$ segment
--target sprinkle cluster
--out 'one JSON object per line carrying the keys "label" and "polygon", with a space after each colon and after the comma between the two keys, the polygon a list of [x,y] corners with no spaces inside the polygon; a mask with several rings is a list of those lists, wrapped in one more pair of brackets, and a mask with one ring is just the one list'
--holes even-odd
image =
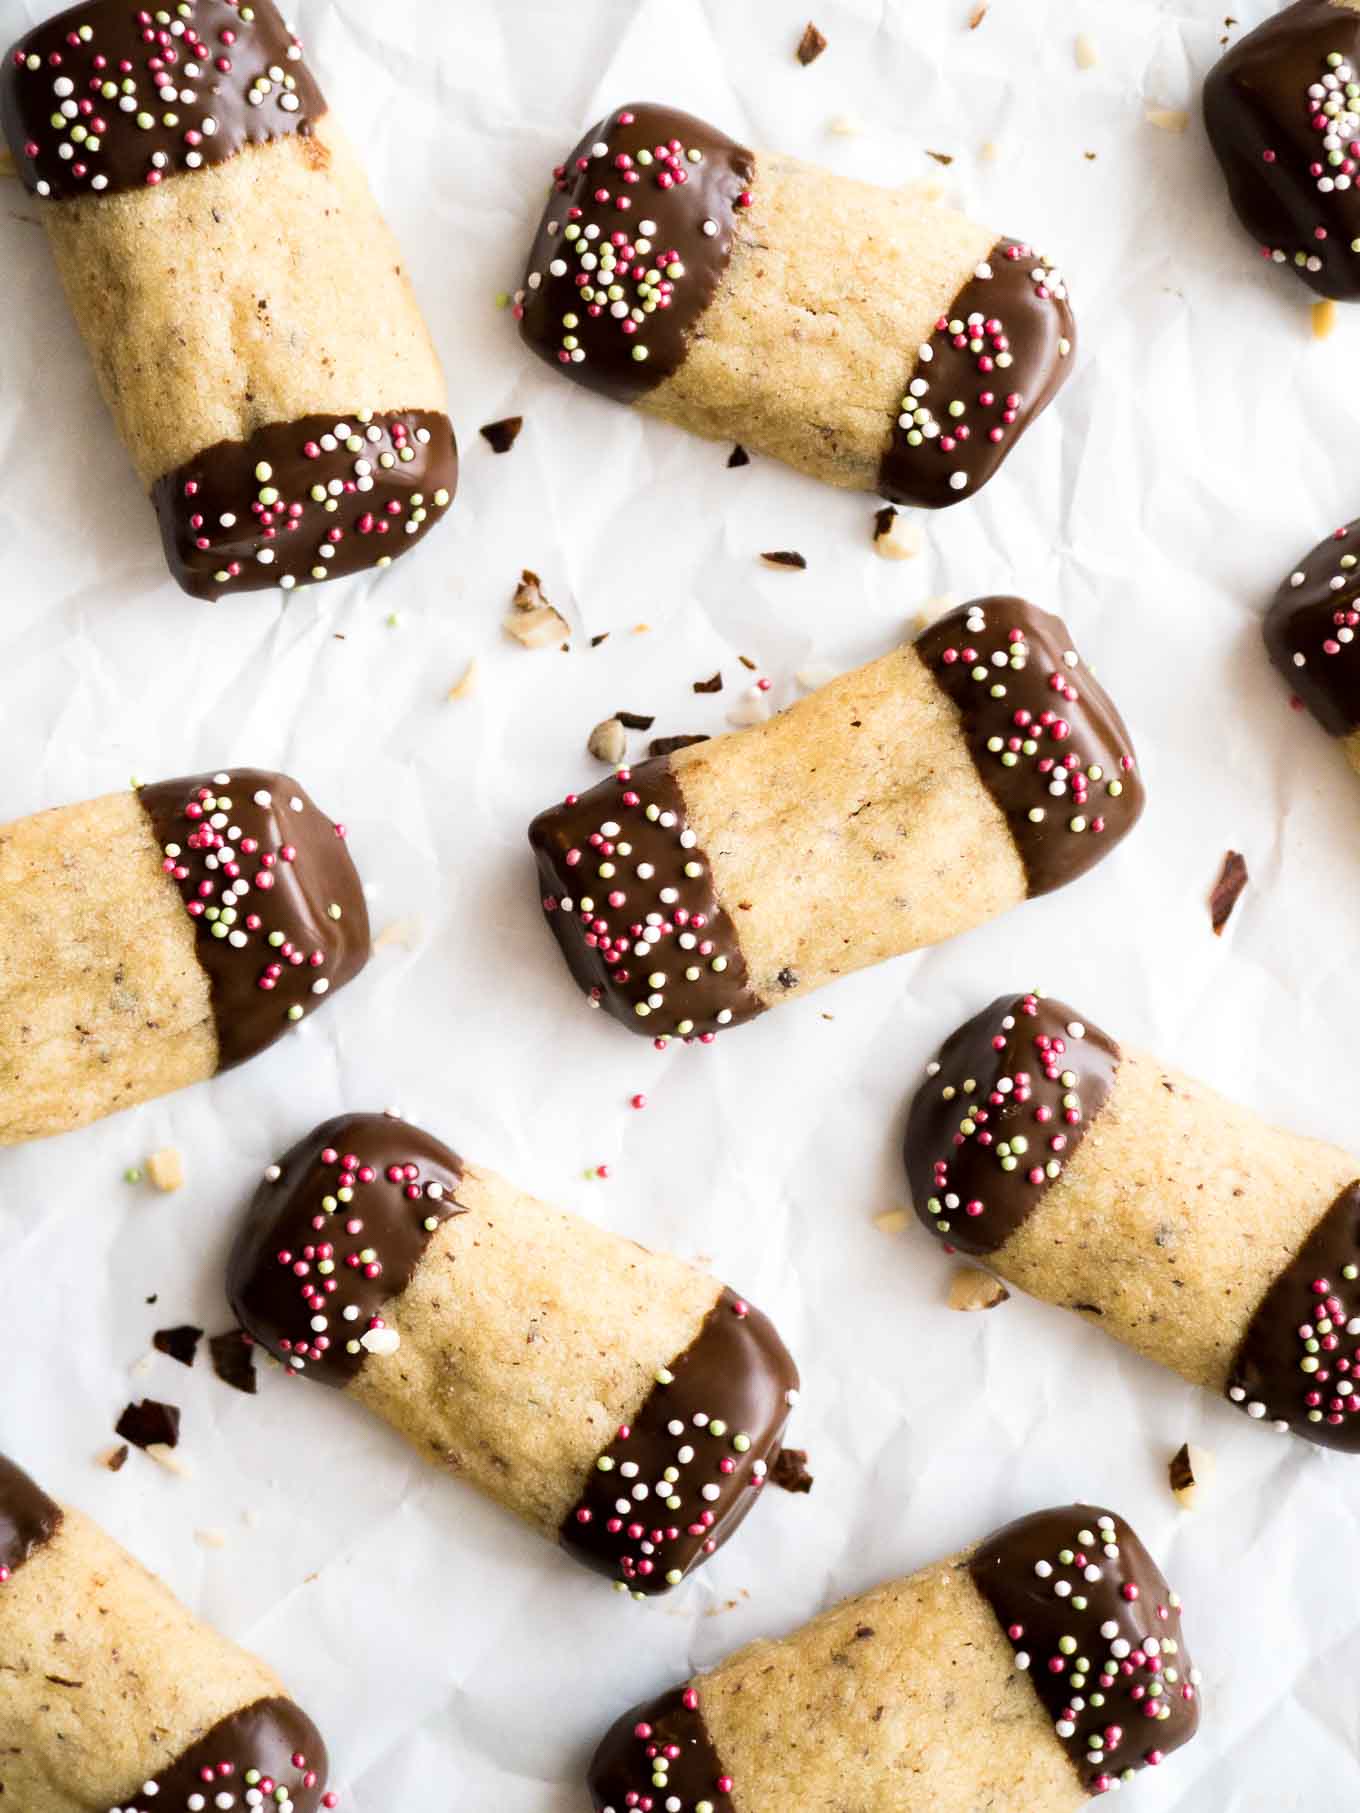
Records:
{"label": "sprinkle cluster", "polygon": [[[992,446],[1001,446],[1034,399],[1007,381],[1016,359],[1005,315],[967,304],[975,299],[975,286],[994,281],[993,263],[984,260],[973,272],[974,283],[963,292],[964,312],[940,316],[932,340],[919,346],[917,370],[901,403],[898,426],[909,449],[932,445],[942,457],[958,456],[949,475],[950,490],[962,492],[973,480],[966,458],[975,430]],[[1033,259],[1029,272],[1035,300],[1065,304],[1069,293],[1060,270],[1019,242],[1002,242],[996,254],[1012,263]],[[943,366],[946,347],[964,356],[948,364],[943,383],[936,375],[937,360]],[[1064,335],[1057,344],[1060,358],[1071,355],[1071,341]],[[976,373],[981,385],[960,382],[964,373]]]}
{"label": "sprinkle cluster", "polygon": [[[1317,154],[1308,162],[1308,176],[1321,197],[1350,190],[1360,167],[1360,87],[1354,66],[1339,50],[1325,54],[1319,79],[1309,85],[1303,100],[1311,130],[1318,137]],[[1292,262],[1299,269],[1318,274],[1323,268],[1323,260],[1317,251],[1304,248],[1292,253]],[[1264,246],[1262,254],[1276,263],[1290,262],[1291,255],[1283,248]],[[1329,242],[1330,232],[1321,220],[1311,229],[1314,245]],[[1279,154],[1273,147],[1262,151],[1262,160],[1268,167],[1277,164]],[[1360,236],[1350,240],[1351,253],[1360,253]]]}
{"label": "sprinkle cluster", "polygon": [[[194,1773],[202,1785],[189,1791],[181,1801],[172,1791],[172,1799],[162,1799],[162,1783],[149,1779],[131,1803],[109,1809],[109,1813],[154,1813],[169,1813],[203,1813],[209,1809],[271,1809],[273,1813],[296,1813],[295,1791],[314,1790],[320,1781],[316,1772],[308,1767],[305,1754],[296,1751],[290,1761],[298,1775],[291,1789],[286,1782],[252,1767],[243,1769],[231,1759],[204,1765]],[[339,1795],[329,1791],[321,1796],[319,1806],[330,1810],[339,1805]]]}
{"label": "sprinkle cluster", "polygon": [[[1338,1431],[1360,1414],[1360,1291],[1354,1288],[1360,1280],[1360,1266],[1352,1262],[1341,1267],[1340,1278],[1349,1287],[1349,1303],[1327,1277],[1315,1277],[1307,1287],[1316,1312],[1296,1326],[1296,1350],[1300,1403],[1299,1420],[1314,1427]],[[1264,1420],[1272,1415],[1266,1402],[1237,1382],[1229,1385],[1228,1398],[1255,1420]],[[1271,1426],[1279,1433],[1290,1432],[1290,1418],[1274,1417]]]}
{"label": "sprinkle cluster", "polygon": [[[1354,600],[1360,576],[1356,569],[1360,564],[1360,556],[1347,550],[1336,561],[1335,570],[1327,579],[1327,589],[1338,596],[1336,607],[1331,614],[1329,632],[1321,639],[1320,652],[1324,658],[1333,659],[1341,655],[1356,641],[1356,630],[1360,625],[1360,612],[1355,608]],[[1289,575],[1289,587],[1297,590],[1307,583],[1309,574],[1300,567]],[[1292,664],[1302,670],[1307,664],[1307,654],[1297,650],[1292,653]],[[1334,543],[1346,541],[1350,533],[1350,526],[1335,529],[1331,538]],[[1347,594],[1346,602],[1342,602],[1340,594]],[[1325,542],[1316,552],[1321,553],[1326,546]]]}
{"label": "sprinkle cluster", "polygon": [[[628,1791],[618,1809],[612,1805],[606,1806],[601,1813],[652,1813],[663,1808],[669,1813],[685,1813],[684,1801],[671,1791],[671,1768],[686,1755],[681,1746],[668,1740],[644,1717],[633,1727],[633,1736],[642,1747],[652,1786],[664,1799],[657,1800],[641,1791]],[[711,1791],[721,1799],[730,1796],[734,1786],[733,1778],[725,1772],[716,1776]],[[698,1714],[700,1697],[693,1687],[681,1691],[680,1703],[686,1713]],[[717,1800],[706,1795],[690,1803],[692,1813],[719,1813]]]}
{"label": "sprinkle cluster", "polygon": [[1055,1603],[1052,1610],[1074,1613],[1054,1643],[1045,1636],[1041,1650],[1032,1649],[1024,1622],[1007,1626],[1018,1670],[1045,1672],[1050,1678],[1045,1699],[1051,1701],[1053,1684],[1062,1683],[1061,1705],[1055,1720],[1055,1733],[1094,1772],[1087,1786],[1096,1794],[1115,1791],[1132,1780],[1141,1766],[1157,1766],[1165,1759],[1154,1729],[1172,1720],[1178,1706],[1194,1707],[1200,1682],[1199,1670],[1181,1664],[1179,1638],[1169,1629],[1182,1601],[1171,1591],[1164,1602],[1145,1607],[1138,1584],[1128,1580],[1117,1589],[1125,1610],[1120,1617],[1103,1620],[1094,1634],[1083,1619],[1091,1609],[1091,1589],[1106,1581],[1107,1571],[1121,1561],[1121,1547],[1114,1519],[1105,1513],[1091,1526],[1076,1530],[1071,1544],[1034,1564],[1034,1576]]}

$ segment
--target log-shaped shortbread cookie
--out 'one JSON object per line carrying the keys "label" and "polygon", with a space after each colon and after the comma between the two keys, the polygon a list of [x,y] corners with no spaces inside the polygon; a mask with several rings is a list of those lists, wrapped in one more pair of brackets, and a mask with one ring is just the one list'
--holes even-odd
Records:
{"label": "log-shaped shortbread cookie", "polygon": [[354,977],[368,960],[370,938],[363,892],[340,826],[331,822],[291,777],[250,768],[154,784],[0,825],[0,1147],[66,1131],[210,1076],[257,1055]]}
{"label": "log-shaped shortbread cookie", "polygon": [[60,1507],[9,1461],[0,1456],[0,1802],[17,1813],[192,1813],[200,1809],[271,1809],[271,1813],[312,1813],[338,1804],[327,1788],[328,1754],[316,1729],[268,1667],[195,1619],[160,1582],[77,1510]]}
{"label": "log-shaped shortbread cookie", "polygon": [[598,1749],[588,1779],[598,1813],[763,1813],[778,1806],[806,1813],[982,1813],[1069,1813],[1161,1761],[1194,1737],[1199,1717],[1198,1675],[1183,1647],[1179,1601],[1131,1528],[1109,1512],[1078,1505],[1033,1514],[969,1550],[839,1605],[785,1640],[756,1642],[710,1672],[620,1718]]}
{"label": "log-shaped shortbread cookie", "polygon": [[292,1371],[344,1391],[386,1420],[426,1459],[464,1479],[638,1597],[672,1588],[724,1543],[751,1509],[775,1459],[798,1382],[797,1370],[772,1325],[758,1310],[704,1273],[537,1202],[392,1115],[354,1113],[323,1124],[269,1170],[231,1256],[227,1291],[242,1326]]}
{"label": "log-shaped shortbread cookie", "polygon": [[919,196],[850,179],[778,154],[748,151],[705,122],[668,108],[642,104],[620,109],[588,133],[558,168],[515,305],[524,341],[535,353],[580,384],[708,437],[741,442],[824,481],[928,508],[951,504],[981,488],[1054,395],[1069,370],[1075,330],[1062,274],[1029,247]]}
{"label": "log-shaped shortbread cookie", "polygon": [[1028,1292],[1076,1312],[1132,1348],[1229,1399],[1254,1417],[1328,1447],[1360,1451],[1360,1160],[1337,1148],[1278,1129],[1144,1053],[1124,1048],[1063,1003],[1032,994],[1001,997],[950,1036],[912,1103],[904,1153],[916,1210],[925,1227]]}
{"label": "log-shaped shortbread cookie", "polygon": [[1204,113],[1209,136],[1226,178],[1233,208],[1268,260],[1291,267],[1319,296],[1350,301],[1360,296],[1360,0],[1297,0],[1233,46],[1212,70],[1204,88]]}
{"label": "log-shaped shortbread cookie", "polygon": [[37,196],[64,285],[114,419],[157,510],[169,568],[183,589],[206,599],[275,584],[287,589],[391,563],[442,517],[456,487],[457,461],[441,369],[393,238],[377,210],[361,164],[334,120],[273,0],[188,0],[158,11],[124,0],[85,0],[20,39],[0,69],[0,119],[27,189]]}
{"label": "log-shaped shortbread cookie", "polygon": [[1306,708],[1331,735],[1339,739],[1351,765],[1360,773],[1360,600],[1360,520],[1341,527],[1314,548],[1281,585],[1265,621],[1264,634],[1271,659]]}
{"label": "log-shaped shortbread cookie", "polygon": [[910,644],[834,681],[767,723],[644,764],[542,813],[530,828],[545,912],[575,977],[591,1001],[640,1034],[703,1038],[855,970],[949,938],[1081,876],[1119,842],[1140,816],[1144,797],[1127,731],[1111,700],[1078,659],[1062,621],[1016,598],[990,598],[951,611]]}

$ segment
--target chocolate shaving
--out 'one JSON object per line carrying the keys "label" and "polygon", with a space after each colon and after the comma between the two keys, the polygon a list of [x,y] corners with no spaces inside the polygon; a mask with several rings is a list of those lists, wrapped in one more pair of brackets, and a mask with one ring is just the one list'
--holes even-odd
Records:
{"label": "chocolate shaving", "polygon": [[874,537],[875,541],[891,533],[893,525],[897,517],[898,513],[894,506],[888,504],[876,511],[874,517]]}
{"label": "chocolate shaving", "polygon": [[590,643],[591,648],[595,648],[599,646],[608,639],[610,632],[604,632],[592,637]]}
{"label": "chocolate shaving", "polygon": [[926,155],[939,164],[945,166],[952,165],[954,158],[952,154],[947,154],[937,151],[928,149]]}
{"label": "chocolate shaving", "polygon": [[1224,858],[1221,871],[1210,896],[1211,921],[1214,934],[1219,937],[1249,880],[1245,858],[1238,852],[1228,851]]}
{"label": "chocolate shaving", "polygon": [[806,570],[808,564],[806,558],[800,553],[790,550],[776,550],[762,553],[760,557],[767,565],[794,570]]}
{"label": "chocolate shaving", "polygon": [[216,1376],[225,1384],[246,1394],[255,1395],[258,1388],[254,1362],[254,1343],[244,1330],[237,1328],[210,1338],[209,1347],[211,1362]]}
{"label": "chocolate shaving", "polygon": [[809,1494],[813,1487],[814,1479],[807,1469],[808,1453],[804,1450],[782,1447],[768,1475],[773,1484],[792,1494]]}
{"label": "chocolate shaving", "polygon": [[110,1472],[116,1473],[121,1471],[127,1460],[130,1452],[129,1446],[125,1443],[109,1451],[103,1458],[103,1463]]}
{"label": "chocolate shaving", "polygon": [[153,1345],[157,1351],[165,1353],[186,1367],[193,1367],[198,1345],[204,1333],[202,1329],[189,1325],[183,1325],[173,1328],[157,1331],[153,1334]]}
{"label": "chocolate shaving", "polygon": [[743,655],[739,655],[738,659],[744,667],[751,671],[757,671],[758,664],[753,660]]}
{"label": "chocolate shaving", "polygon": [[811,64],[824,52],[828,45],[828,40],[813,22],[808,22],[797,50],[798,61],[805,67]]}
{"label": "chocolate shaving", "polygon": [[668,756],[684,748],[710,740],[710,736],[703,734],[679,735],[654,739],[649,746],[649,756],[655,758]]}
{"label": "chocolate shaving", "polygon": [[515,416],[482,426],[480,432],[495,454],[503,454],[511,449],[523,426],[523,417]]}
{"label": "chocolate shaving", "polygon": [[144,1451],[159,1444],[172,1449],[178,1445],[181,1413],[177,1407],[147,1398],[139,1404],[128,1404],[115,1426],[115,1433],[132,1445]]}
{"label": "chocolate shaving", "polygon": [[697,694],[711,694],[721,692],[723,685],[722,676],[720,670],[708,680],[693,683],[693,691]]}
{"label": "chocolate shaving", "polygon": [[655,716],[642,715],[618,709],[613,715],[626,729],[638,731],[646,731],[652,728],[655,721]]}
{"label": "chocolate shaving", "polygon": [[734,445],[733,449],[726,463],[729,469],[741,467],[751,464],[750,457],[745,448],[739,443]]}

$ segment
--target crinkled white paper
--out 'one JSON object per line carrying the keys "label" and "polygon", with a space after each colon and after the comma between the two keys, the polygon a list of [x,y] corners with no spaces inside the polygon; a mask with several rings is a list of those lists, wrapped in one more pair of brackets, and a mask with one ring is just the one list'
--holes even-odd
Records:
{"label": "crinkled white paper", "polygon": [[[1060,1313],[1018,1299],[979,1317],[942,1307],[951,1263],[916,1226],[890,1237],[873,1218],[907,1201],[898,1153],[904,1104],[936,1042],[994,993],[1035,984],[1292,1126],[1360,1146],[1354,1112],[1360,783],[1266,667],[1257,620],[1278,579],[1318,537],[1357,511],[1353,313],[1315,343],[1304,289],[1263,264],[1231,217],[1196,111],[1229,0],[995,0],[971,33],[974,0],[814,0],[830,49],[808,69],[793,56],[808,13],[773,1],[301,0],[297,17],[328,95],[366,151],[447,363],[465,469],[450,521],[381,582],[199,605],[166,580],[152,517],[103,413],[29,199],[0,183],[0,665],[0,820],[146,779],[242,762],[291,768],[350,827],[378,929],[399,927],[359,982],[271,1055],[226,1078],[58,1141],[0,1155],[0,1290],[6,1359],[0,1441],[55,1492],[90,1509],[206,1616],[271,1660],[328,1733],[352,1813],[584,1813],[583,1768],[598,1733],[624,1707],[759,1634],[790,1630],[828,1601],[923,1563],[1027,1509],[1086,1495],[1127,1513],[1179,1585],[1206,1685],[1203,1735],[1133,1791],[1144,1813],[1271,1813],[1360,1800],[1360,1617],[1354,1588],[1360,1465],[1270,1435]],[[585,1009],[541,921],[523,830],[535,809],[599,773],[584,740],[616,708],[657,714],[656,735],[721,730],[759,670],[783,706],[808,664],[856,665],[902,638],[927,598],[1009,590],[1060,612],[1130,718],[1152,796],[1143,828],[1088,880],[939,951],[864,974],[702,1049],[661,1055]],[[222,1329],[221,1264],[240,1211],[268,1160],[326,1115],[390,1104],[550,1200],[707,1263],[773,1314],[802,1363],[806,1392],[791,1438],[813,1454],[811,1499],[772,1492],[740,1537],[680,1593],[649,1607],[624,1601],[468,1491],[428,1470],[354,1405],[271,1372],[254,1401],[148,1350],[152,1330],[186,1319]],[[765,461],[728,471],[726,453],[576,391],[522,353],[495,293],[514,288],[550,168],[591,118],[637,97],[675,101],[746,138],[889,184],[923,180],[1061,258],[1081,320],[1079,363],[1062,398],[981,498],[928,520],[920,559],[890,564],[871,552],[872,499],[826,491]],[[116,1477],[94,1464],[125,1401],[147,1394],[183,1404],[182,1479],[135,1452]],[[525,564],[573,624],[572,653],[526,653],[501,635],[502,612]],[[1218,1451],[1219,1483],[1194,1516],[1169,1497],[1166,1460],[1188,1438]],[[1227,847],[1245,852],[1253,879],[1221,941],[1211,937],[1206,897]],[[184,1152],[189,1181],[174,1197],[122,1183],[122,1170],[165,1144]],[[510,455],[493,456],[477,427],[519,413],[526,427]],[[38,16],[33,0],[0,0],[6,42]],[[767,548],[802,550],[804,574],[762,568]],[[1232,0],[1240,31],[1272,10],[1265,0]],[[1149,110],[1190,111],[1183,135],[1148,122]],[[445,698],[474,657],[477,689]],[[690,689],[721,669],[720,696]]]}

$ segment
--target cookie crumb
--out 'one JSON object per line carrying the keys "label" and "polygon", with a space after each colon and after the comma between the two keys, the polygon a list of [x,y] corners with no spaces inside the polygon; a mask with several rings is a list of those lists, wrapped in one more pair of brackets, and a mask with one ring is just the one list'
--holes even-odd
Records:
{"label": "cookie crumb", "polygon": [[185,1176],[181,1154],[174,1148],[165,1148],[154,1153],[148,1157],[145,1168],[149,1179],[156,1189],[164,1193],[172,1193],[179,1190],[184,1184]]}
{"label": "cookie crumb", "polygon": [[514,416],[482,426],[479,432],[496,454],[504,454],[512,448],[523,426],[523,416]]}
{"label": "cookie crumb", "polygon": [[874,1219],[874,1227],[883,1234],[894,1235],[904,1232],[909,1225],[910,1215],[906,1210],[899,1208],[880,1213]]}
{"label": "cookie crumb", "polygon": [[852,137],[860,135],[863,130],[861,122],[854,116],[846,114],[834,116],[828,121],[827,130],[834,135],[844,137]]}
{"label": "cookie crumb", "polygon": [[802,36],[796,52],[799,63],[805,67],[814,62],[828,48],[828,40],[815,24],[809,21]]}
{"label": "cookie crumb", "polygon": [[114,1474],[121,1471],[129,1456],[130,1450],[128,1444],[124,1443],[105,1450],[97,1457],[98,1463]]}
{"label": "cookie crumb", "polygon": [[999,161],[1001,153],[999,144],[995,141],[989,140],[983,142],[978,153],[981,161],[988,163],[994,163]]}
{"label": "cookie crumb", "polygon": [[764,551],[760,556],[761,561],[770,567],[786,570],[806,570],[808,563],[806,559],[801,553],[791,550]]}
{"label": "cookie crumb", "polygon": [[567,622],[543,594],[540,577],[529,569],[524,569],[512,600],[510,611],[502,624],[506,632],[528,650],[537,650],[564,643],[570,632]]}
{"label": "cookie crumb", "polygon": [[1216,1458],[1213,1452],[1193,1444],[1184,1444],[1169,1462],[1169,1482],[1172,1493],[1183,1509],[1190,1510],[1200,1508],[1203,1493],[1212,1486],[1216,1472]]}
{"label": "cookie crumb", "polygon": [[165,1443],[153,1443],[146,1448],[145,1452],[163,1468],[176,1477],[183,1479],[192,1477],[191,1471],[181,1458],[174,1453],[170,1445]]}
{"label": "cookie crumb", "polygon": [[618,767],[624,762],[627,751],[627,738],[624,723],[616,716],[601,721],[591,731],[587,741],[588,752],[595,758],[612,767]]}
{"label": "cookie crumb", "polygon": [[874,514],[874,552],[886,559],[899,560],[915,558],[923,547],[923,532],[917,518],[904,515],[891,505],[886,505]]}
{"label": "cookie crumb", "polygon": [[1099,55],[1093,40],[1085,33],[1079,33],[1074,41],[1074,54],[1077,67],[1081,70],[1090,70],[1099,64]]}
{"label": "cookie crumb", "polygon": [[228,1544],[228,1538],[226,1532],[220,1529],[206,1528],[194,1530],[194,1540],[201,1548],[221,1550],[226,1548]]}
{"label": "cookie crumb", "polygon": [[1311,313],[1312,334],[1315,339],[1324,340],[1330,337],[1336,325],[1337,319],[1337,303],[1330,299],[1322,299],[1313,303]]}
{"label": "cookie crumb", "polygon": [[968,1313],[993,1309],[1009,1299],[1009,1292],[1001,1281],[989,1274],[973,1267],[962,1267],[956,1271],[950,1283],[947,1300],[950,1310]]}
{"label": "cookie crumb", "polygon": [[473,657],[468,661],[460,678],[448,691],[447,698],[450,702],[471,696],[476,691],[479,669],[477,658]]}
{"label": "cookie crumb", "polygon": [[1248,869],[1244,858],[1239,852],[1229,850],[1225,855],[1219,876],[1213,887],[1210,898],[1211,925],[1215,936],[1220,936],[1249,880]]}

